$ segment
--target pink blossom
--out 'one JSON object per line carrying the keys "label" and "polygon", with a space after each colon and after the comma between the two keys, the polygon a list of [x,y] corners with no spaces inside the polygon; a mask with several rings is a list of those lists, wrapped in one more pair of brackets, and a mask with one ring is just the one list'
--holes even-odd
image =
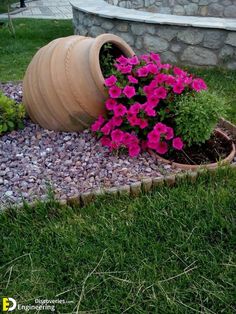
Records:
{"label": "pink blossom", "polygon": [[127,112],[127,110],[125,106],[121,104],[119,104],[115,106],[114,109],[114,114],[116,117],[120,117],[124,116]]}
{"label": "pink blossom", "polygon": [[156,104],[158,104],[160,100],[157,95],[153,94],[154,95],[148,96],[147,101],[148,105],[154,107],[158,105]]}
{"label": "pink blossom", "polygon": [[147,139],[148,137],[148,142],[155,143],[157,143],[160,139],[160,133],[156,130],[155,129],[150,132],[148,134]]}
{"label": "pink blossom", "polygon": [[137,75],[140,77],[146,77],[148,74],[149,73],[147,67],[145,66],[142,67],[137,70]]}
{"label": "pink blossom", "polygon": [[146,62],[146,63],[150,62],[150,57],[149,56],[144,54],[145,55],[141,55],[140,58],[142,60]]}
{"label": "pink blossom", "polygon": [[183,78],[183,80],[184,84],[189,85],[192,83],[192,77],[187,77]]}
{"label": "pink blossom", "polygon": [[178,81],[174,84],[173,89],[174,93],[179,94],[181,94],[185,88],[184,84],[180,81]]}
{"label": "pink blossom", "polygon": [[138,80],[131,75],[130,76],[129,74],[128,79],[130,83],[137,84],[138,82]]}
{"label": "pink blossom", "polygon": [[128,59],[128,63],[131,65],[138,65],[140,63],[138,57],[136,56],[134,56]]}
{"label": "pink blossom", "polygon": [[116,85],[114,84],[118,81],[117,80],[116,76],[112,75],[111,76],[105,79],[105,86],[110,87],[114,85]]}
{"label": "pink blossom", "polygon": [[157,65],[156,65],[152,63],[151,63],[146,66],[149,73],[153,74],[157,74],[158,73],[158,69]]}
{"label": "pink blossom", "polygon": [[131,146],[130,144],[128,150],[129,152],[129,156],[132,158],[138,156],[141,150],[139,145],[135,144],[131,144]]}
{"label": "pink blossom", "polygon": [[179,137],[177,137],[173,139],[172,145],[175,149],[180,150],[184,149],[183,148],[183,144],[184,146],[182,139]]}
{"label": "pink blossom", "polygon": [[154,107],[150,106],[147,105],[144,110],[147,115],[147,116],[151,117],[155,117],[156,115],[156,111],[152,108]]}
{"label": "pink blossom", "polygon": [[169,127],[168,128],[167,126],[166,131],[165,139],[168,140],[172,139],[174,137],[174,133],[173,128]]}
{"label": "pink blossom", "polygon": [[113,110],[115,106],[117,103],[114,99],[110,98],[108,99],[107,100],[105,104],[106,108],[109,110]]}
{"label": "pink blossom", "polygon": [[114,130],[111,132],[111,134],[112,141],[119,143],[121,143],[123,140],[124,135],[123,131],[122,131],[118,129]]}
{"label": "pink blossom", "polygon": [[110,147],[111,143],[111,139],[110,141],[109,137],[105,136],[103,136],[100,140],[102,146]]}
{"label": "pink blossom", "polygon": [[148,96],[153,94],[154,90],[154,88],[149,85],[147,85],[143,87],[143,89],[144,93]]}
{"label": "pink blossom", "polygon": [[118,127],[122,124],[123,120],[120,116],[113,116],[111,122],[112,120],[112,123],[114,127]]}
{"label": "pink blossom", "polygon": [[135,103],[130,107],[129,112],[131,115],[137,115],[139,112],[141,108],[141,104],[137,103]]}
{"label": "pink blossom", "polygon": [[192,88],[198,92],[200,92],[202,90],[207,90],[207,86],[203,79],[194,79],[192,83]]}
{"label": "pink blossom", "polygon": [[159,54],[157,54],[153,52],[151,52],[150,55],[151,59],[157,63],[159,63],[160,62],[160,58]]}
{"label": "pink blossom", "polygon": [[122,92],[122,89],[117,86],[112,86],[109,90],[109,94],[111,98],[119,98]]}
{"label": "pink blossom", "polygon": [[148,125],[148,121],[145,119],[139,119],[139,124],[138,124],[141,130],[142,129],[143,129],[147,127]]}
{"label": "pink blossom", "polygon": [[123,91],[124,95],[128,98],[130,99],[131,98],[136,95],[136,92],[134,87],[132,86],[126,86]]}
{"label": "pink blossom", "polygon": [[154,126],[154,130],[158,132],[158,133],[165,134],[167,130],[167,129],[166,125],[160,122],[159,122]]}
{"label": "pink blossom", "polygon": [[166,142],[162,141],[163,142],[158,142],[157,147],[156,145],[156,149],[157,153],[162,154],[163,154],[167,153],[168,149],[168,146]]}
{"label": "pink blossom", "polygon": [[173,71],[176,76],[185,77],[189,74],[188,73],[177,67],[174,67]]}
{"label": "pink blossom", "polygon": [[107,122],[101,129],[101,133],[102,131],[104,134],[105,135],[109,135],[113,127],[111,121]]}
{"label": "pink blossom", "polygon": [[127,58],[122,55],[120,57],[116,59],[117,62],[123,65],[127,65],[128,61],[128,58]]}
{"label": "pink blossom", "polygon": [[101,115],[100,115],[96,121],[92,124],[91,129],[94,133],[95,132],[99,131],[102,125],[105,121],[104,117]]}
{"label": "pink blossom", "polygon": [[176,80],[175,79],[172,75],[168,75],[165,81],[166,84],[172,86],[173,86]]}
{"label": "pink blossom", "polygon": [[161,67],[163,69],[168,70],[173,67],[171,66],[173,65],[171,65],[167,63],[168,64],[162,64]]}
{"label": "pink blossom", "polygon": [[155,78],[156,83],[160,84],[164,82],[167,78],[169,76],[165,75],[167,74],[162,73],[158,74]]}
{"label": "pink blossom", "polygon": [[156,89],[155,90],[155,95],[160,99],[165,99],[167,96],[167,91],[164,87],[160,87]]}
{"label": "pink blossom", "polygon": [[132,126],[136,126],[138,123],[138,119],[136,115],[129,115],[127,118],[129,122],[130,125]]}
{"label": "pink blossom", "polygon": [[125,66],[121,66],[119,67],[119,71],[123,74],[127,74],[131,73],[132,69],[132,66],[131,65],[127,65]]}

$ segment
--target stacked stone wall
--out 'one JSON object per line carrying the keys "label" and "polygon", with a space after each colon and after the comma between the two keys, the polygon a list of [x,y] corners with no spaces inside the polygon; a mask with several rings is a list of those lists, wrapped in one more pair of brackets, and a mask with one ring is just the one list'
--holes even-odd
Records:
{"label": "stacked stone wall", "polygon": [[236,0],[105,0],[110,4],[116,5],[124,8],[141,10],[158,13],[178,15],[197,16],[225,17],[226,18],[236,18]]}
{"label": "stacked stone wall", "polygon": [[81,11],[73,6],[74,26],[76,34],[95,37],[104,33],[112,33],[122,37],[127,43],[131,45],[134,50],[138,55],[150,51],[154,51],[160,53],[163,61],[178,64],[194,66],[218,66],[230,69],[236,70],[236,31],[220,29],[214,29],[195,27],[168,25],[153,24],[142,22],[129,21],[118,19],[112,19]]}

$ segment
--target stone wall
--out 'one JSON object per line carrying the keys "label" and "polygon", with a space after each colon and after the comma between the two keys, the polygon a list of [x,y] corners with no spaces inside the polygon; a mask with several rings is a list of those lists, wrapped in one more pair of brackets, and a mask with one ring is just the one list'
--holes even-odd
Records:
{"label": "stone wall", "polygon": [[236,70],[236,31],[232,31],[220,29],[213,29],[196,27],[192,27],[168,25],[162,25],[108,18],[81,11],[73,6],[74,25],[75,33],[85,36],[90,36],[95,37],[103,33],[112,33],[122,37],[128,44],[130,44],[136,53],[140,54],[152,51],[160,53],[163,61],[173,63],[194,66],[221,66],[230,69]]}
{"label": "stone wall", "polygon": [[179,15],[198,16],[224,17],[229,18],[236,18],[236,0],[105,0],[110,4],[116,5],[124,8],[142,10],[150,12],[154,12],[158,13]]}

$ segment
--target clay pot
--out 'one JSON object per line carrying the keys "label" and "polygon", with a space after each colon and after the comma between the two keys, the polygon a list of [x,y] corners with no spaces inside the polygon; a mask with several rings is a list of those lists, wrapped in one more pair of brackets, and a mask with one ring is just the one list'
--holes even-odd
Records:
{"label": "clay pot", "polygon": [[47,129],[61,131],[79,131],[90,126],[93,121],[101,114],[105,113],[104,101],[107,97],[104,87],[104,78],[101,71],[99,59],[99,54],[102,47],[105,43],[110,43],[121,51],[119,53],[129,57],[135,54],[128,44],[119,37],[111,34],[104,34],[94,38],[79,36],[71,36],[54,40],[39,50],[33,58],[26,72],[23,83],[23,102],[32,120]]}
{"label": "clay pot", "polygon": [[[184,170],[196,170],[203,167],[209,169],[213,169],[218,167],[219,163],[215,163],[200,165],[196,165],[186,164],[176,163],[168,160],[160,156],[154,152],[150,150],[149,153],[156,158],[157,161],[161,161],[163,163],[168,164],[175,168],[178,168]],[[225,164],[232,162],[233,159],[236,153],[235,145],[236,144],[232,143],[232,149],[230,154],[224,159],[220,161],[220,164],[224,165]],[[215,132],[216,135],[220,137],[223,137],[226,141],[230,141],[231,143],[231,140],[224,132],[219,129],[216,129]]]}

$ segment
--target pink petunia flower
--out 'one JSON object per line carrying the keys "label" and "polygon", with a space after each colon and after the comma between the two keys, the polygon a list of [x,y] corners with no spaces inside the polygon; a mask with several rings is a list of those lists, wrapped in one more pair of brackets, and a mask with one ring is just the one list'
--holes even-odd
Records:
{"label": "pink petunia flower", "polygon": [[128,59],[128,63],[131,65],[138,65],[140,63],[138,57],[136,56],[134,56]]}
{"label": "pink petunia flower", "polygon": [[167,91],[164,87],[160,87],[156,89],[155,88],[155,92],[154,90],[156,96],[160,99],[165,99],[167,96]]}
{"label": "pink petunia flower", "polygon": [[168,75],[163,73],[158,74],[155,78],[155,82],[158,84],[164,83],[165,81],[168,77]]}
{"label": "pink petunia flower", "polygon": [[105,133],[103,134],[105,135],[109,135],[113,127],[112,123],[111,122],[110,120],[109,122],[108,122],[101,128],[101,132]]}
{"label": "pink petunia flower", "polygon": [[100,115],[96,121],[92,124],[91,129],[94,133],[95,132],[99,131],[102,125],[105,121],[104,117],[101,115]]}
{"label": "pink petunia flower", "polygon": [[156,104],[158,104],[160,100],[157,95],[153,94],[154,95],[148,96],[147,100],[147,104],[150,106],[154,107],[158,105]]}
{"label": "pink petunia flower", "polygon": [[167,132],[167,128],[166,125],[160,122],[159,122],[154,126],[154,130],[161,134],[165,134]]}
{"label": "pink petunia flower", "polygon": [[102,146],[109,147],[110,147],[111,143],[111,139],[110,141],[109,137],[105,136],[103,136],[100,140]]}
{"label": "pink petunia flower", "polygon": [[166,142],[162,141],[163,142],[159,142],[156,147],[156,149],[157,153],[162,154],[162,155],[166,153],[167,153],[168,149],[168,146]]}
{"label": "pink petunia flower", "polygon": [[108,98],[105,104],[106,108],[109,110],[113,110],[115,106],[116,104],[117,106],[117,104],[116,100],[112,99],[113,98],[109,98],[109,100]]}
{"label": "pink petunia flower", "polygon": [[111,122],[112,120],[112,123],[114,127],[118,127],[122,124],[123,120],[122,117],[118,116],[113,116]]}
{"label": "pink petunia flower", "polygon": [[153,74],[157,74],[158,73],[158,69],[157,65],[156,65],[152,63],[151,63],[146,66],[149,73]]}
{"label": "pink petunia flower", "polygon": [[144,110],[147,115],[147,116],[151,117],[155,117],[157,113],[156,112],[153,108],[154,107],[150,106],[147,105]]}
{"label": "pink petunia flower", "polygon": [[168,75],[165,81],[166,84],[172,86],[173,86],[176,81],[176,80],[172,75]]}
{"label": "pink petunia flower", "polygon": [[173,139],[172,144],[173,147],[178,150],[182,150],[184,145],[182,139],[179,137],[177,137]]}
{"label": "pink petunia flower", "polygon": [[147,55],[144,54],[140,56],[140,59],[146,62],[147,63],[151,62],[150,61],[150,57]]}
{"label": "pink petunia flower", "polygon": [[117,81],[117,79],[115,75],[111,75],[111,76],[105,79],[105,86],[110,87],[114,85],[115,85],[115,84]]}
{"label": "pink petunia flower", "polygon": [[176,76],[184,77],[188,76],[188,73],[181,69],[177,67],[174,67],[173,71]]}
{"label": "pink petunia flower", "polygon": [[174,84],[173,89],[174,93],[179,94],[180,94],[184,91],[185,87],[183,83],[180,81],[178,81]]}
{"label": "pink petunia flower", "polygon": [[141,104],[140,104],[136,102],[136,103],[133,104],[129,109],[129,113],[132,115],[137,115],[139,112],[141,108]]}
{"label": "pink petunia flower", "polygon": [[148,138],[148,142],[153,143],[157,144],[155,143],[159,142],[160,138],[160,133],[156,130],[151,130],[153,131],[149,132],[147,138]]}
{"label": "pink petunia flower", "polygon": [[127,58],[122,55],[120,57],[116,59],[117,62],[123,65],[127,65],[128,63],[128,58]]}
{"label": "pink petunia flower", "polygon": [[112,86],[109,90],[109,94],[111,98],[119,98],[122,92],[122,89],[117,86]]}
{"label": "pink petunia flower", "polygon": [[173,128],[169,127],[167,127],[166,130],[165,139],[168,140],[172,139],[174,136],[174,132]]}
{"label": "pink petunia flower", "polygon": [[134,87],[132,86],[126,86],[123,91],[124,95],[128,98],[130,99],[131,98],[136,95],[136,92]]}
{"label": "pink petunia flower", "polygon": [[140,77],[147,77],[149,72],[146,66],[144,66],[140,68],[137,70],[137,75]]}
{"label": "pink petunia flower", "polygon": [[145,119],[140,119],[139,125],[140,129],[145,129],[148,125],[148,121]]}
{"label": "pink petunia flower", "polygon": [[138,123],[139,122],[137,116],[135,115],[130,115],[128,116],[127,117],[127,118],[129,122],[130,125],[132,126],[136,126]]}
{"label": "pink petunia flower", "polygon": [[119,71],[123,74],[127,74],[131,73],[132,69],[132,66],[131,65],[127,65],[125,66],[121,66],[119,67]]}
{"label": "pink petunia flower", "polygon": [[129,153],[129,155],[132,159],[133,158],[137,156],[138,156],[141,150],[139,145],[135,144],[131,144],[128,149]]}
{"label": "pink petunia flower", "polygon": [[151,52],[150,55],[151,59],[157,63],[161,62],[160,61],[160,55],[153,52]]}
{"label": "pink petunia flower", "polygon": [[121,143],[123,141],[124,133],[124,132],[118,129],[114,130],[111,132],[111,134],[112,141],[119,143]]}
{"label": "pink petunia flower", "polygon": [[147,96],[151,96],[154,92],[154,87],[150,86],[151,85],[147,85],[143,87],[143,91]]}
{"label": "pink petunia flower", "polygon": [[114,115],[117,117],[121,117],[125,115],[127,113],[127,109],[124,105],[120,104],[119,104],[115,106],[113,112],[114,110]]}
{"label": "pink petunia flower", "polygon": [[192,83],[192,87],[195,91],[200,92],[202,90],[207,90],[207,86],[203,79],[194,79]]}
{"label": "pink petunia flower", "polygon": [[139,83],[138,82],[138,80],[134,77],[131,75],[129,75],[128,78],[129,82],[135,84]]}

